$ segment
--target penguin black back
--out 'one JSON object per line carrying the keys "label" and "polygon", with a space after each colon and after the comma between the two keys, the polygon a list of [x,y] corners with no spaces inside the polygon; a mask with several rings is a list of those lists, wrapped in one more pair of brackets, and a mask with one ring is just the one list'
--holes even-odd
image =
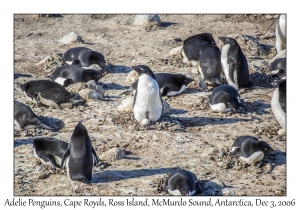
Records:
{"label": "penguin black back", "polygon": [[200,191],[197,178],[195,174],[189,171],[182,169],[177,169],[172,172],[169,176],[166,182],[165,188],[170,194],[177,195],[187,196],[188,195],[193,195],[198,192]]}
{"label": "penguin black back", "polygon": [[202,33],[200,34],[194,35],[184,40],[183,47],[183,51],[188,60],[198,60],[201,47],[205,45],[215,45],[215,41],[211,33]]}
{"label": "penguin black back", "polygon": [[50,162],[54,167],[61,168],[60,163],[61,162],[57,162],[56,158],[58,158],[60,161],[68,147],[68,143],[59,140],[42,138],[37,138],[32,141],[35,155],[42,160],[43,164],[44,163]]}
{"label": "penguin black back", "polygon": [[20,87],[24,92],[29,99],[36,103],[47,106],[52,106],[56,108],[60,107],[60,105],[66,103],[70,103],[72,98],[72,97],[68,91],[61,85],[53,81],[45,80],[34,80],[20,85]]}
{"label": "penguin black back", "polygon": [[93,147],[87,131],[84,125],[80,121],[75,128],[70,139],[69,146],[63,156],[61,164],[61,168],[63,168],[65,160],[69,157],[69,158],[66,164],[68,175],[70,179],[74,181],[78,181],[88,183],[91,181],[93,174],[93,167],[94,163],[93,154],[98,163],[98,158],[95,151]]}

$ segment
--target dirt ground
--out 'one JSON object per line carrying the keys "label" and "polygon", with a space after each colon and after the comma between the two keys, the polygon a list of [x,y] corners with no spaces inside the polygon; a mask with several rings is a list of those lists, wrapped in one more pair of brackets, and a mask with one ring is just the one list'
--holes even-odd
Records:
{"label": "dirt ground", "polygon": [[[192,171],[200,181],[201,192],[196,195],[253,196],[286,196],[286,136],[278,136],[277,131],[281,129],[272,112],[270,102],[274,87],[270,84],[273,80],[269,74],[268,61],[275,56],[275,25],[264,35],[265,31],[279,15],[160,15],[161,25],[144,27],[131,24],[134,15],[101,15],[97,14],[77,15],[22,15],[14,15],[14,99],[27,104],[45,123],[60,128],[55,132],[39,129],[32,129],[14,133],[14,196],[33,195],[149,195],[161,196],[168,195],[163,189],[164,181],[171,171],[179,167]],[[217,37],[230,35],[237,38],[249,62],[250,79],[256,87],[249,89],[243,89],[239,91],[244,106],[235,113],[213,113],[206,102],[209,92],[202,91],[199,86],[199,76],[192,67],[182,63],[179,55],[169,56],[170,50],[183,44],[183,40],[192,35],[204,32],[212,33],[219,47],[220,43]],[[100,83],[106,91],[103,100],[94,101],[61,110],[36,106],[28,102],[17,85],[27,81],[39,79],[50,79],[45,77],[61,64],[59,53],[65,53],[70,47],[84,46],[98,51],[104,55],[107,61],[113,64],[112,70],[100,79]],[[163,98],[171,107],[171,113],[163,115],[155,125],[144,128],[138,125],[132,113],[120,113],[116,108],[127,95],[119,95],[129,86],[124,82],[133,65],[145,64],[155,72],[183,73],[196,80],[179,96]],[[38,136],[51,137],[68,142],[75,126],[82,119],[98,156],[112,148],[119,148],[125,151],[127,157],[111,162],[101,160],[101,165],[96,169],[91,184],[84,184],[70,181],[65,171],[41,164],[40,160],[33,156],[32,139]],[[269,143],[276,151],[263,160],[261,165],[250,166],[230,157],[229,150],[234,140],[240,135],[251,135]],[[65,45],[58,42],[65,34],[74,31],[78,33],[84,41]],[[257,38],[263,49],[254,48],[240,36],[247,35]],[[43,65],[35,65],[49,56]]]}

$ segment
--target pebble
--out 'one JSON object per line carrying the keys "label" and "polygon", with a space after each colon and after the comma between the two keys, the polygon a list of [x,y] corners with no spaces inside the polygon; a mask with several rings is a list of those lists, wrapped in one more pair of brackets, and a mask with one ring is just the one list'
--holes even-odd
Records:
{"label": "pebble", "polygon": [[75,32],[71,32],[67,34],[61,39],[57,41],[60,43],[65,44],[69,44],[78,42],[82,42],[82,38]]}

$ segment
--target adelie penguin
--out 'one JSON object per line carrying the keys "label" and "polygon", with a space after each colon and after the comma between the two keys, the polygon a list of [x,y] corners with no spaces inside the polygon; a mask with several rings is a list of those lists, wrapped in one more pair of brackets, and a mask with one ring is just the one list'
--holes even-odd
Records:
{"label": "adelie penguin", "polygon": [[245,162],[251,165],[253,165],[257,162],[261,161],[265,156],[271,152],[274,152],[274,148],[273,150],[265,141],[260,141],[256,138],[252,136],[241,136],[237,138],[236,138],[233,144],[230,152],[231,156],[236,157]]}
{"label": "adelie penguin", "polygon": [[216,112],[226,112],[231,111],[236,112],[236,108],[240,106],[241,104],[240,97],[237,91],[233,86],[227,85],[222,85],[215,88],[214,89],[209,97],[209,104],[211,109]]}
{"label": "adelie penguin", "polygon": [[282,128],[285,133],[286,129],[286,79],[282,79],[278,81],[278,85],[276,89],[274,90],[273,95],[271,101],[271,105],[272,111],[278,122]]}
{"label": "adelie penguin", "polygon": [[97,164],[99,160],[93,147],[87,130],[83,124],[80,121],[76,126],[74,130],[70,139],[69,145],[62,158],[61,165],[62,169],[66,164],[67,173],[71,181],[77,181],[85,183],[89,183],[92,179],[93,173],[94,159],[95,157]]}
{"label": "adelie penguin", "polygon": [[182,55],[183,62],[188,64],[190,63],[193,65],[191,66],[196,66],[198,62],[200,50],[204,45],[216,45],[213,37],[212,34],[208,33],[203,33],[195,35],[194,35],[184,40],[183,47],[181,53],[181,57]]}
{"label": "adelie penguin", "polygon": [[278,79],[280,79],[286,76],[286,58],[284,57],[280,58],[278,58],[269,64],[270,70],[270,74],[271,72],[272,77],[274,77]]}
{"label": "adelie penguin", "polygon": [[20,85],[21,90],[23,91],[26,96],[28,100],[39,105],[50,107],[58,108],[62,109],[68,106],[70,106],[73,100],[72,96],[64,87],[57,83],[53,81],[45,80],[34,80]]}
{"label": "adelie penguin", "polygon": [[77,48],[72,48],[66,51],[62,56],[62,58],[63,62],[69,65],[77,65],[85,69],[93,69],[98,70],[103,69],[107,70],[108,64],[105,59],[103,55],[100,53],[91,49],[83,47],[75,47]]}
{"label": "adelie penguin", "polygon": [[57,168],[61,168],[61,161],[65,152],[66,151],[68,147],[68,143],[59,140],[53,139],[41,138],[37,138],[32,141],[34,152],[34,156],[40,159],[43,164],[47,165],[51,165]]}
{"label": "adelie penguin", "polygon": [[[156,73],[158,74],[155,74],[156,80],[161,90],[161,96],[175,96],[181,94],[192,81],[194,81],[194,80],[182,74],[161,73],[160,73]],[[128,94],[132,92],[137,89],[138,80],[131,84],[130,89],[122,93],[123,94]]]}
{"label": "adelie penguin", "polygon": [[18,101],[14,101],[14,129],[19,131],[20,130],[25,129],[36,128],[40,128],[44,129],[53,130],[53,128],[46,125],[41,122],[38,117],[29,107],[22,103]]}
{"label": "adelie penguin", "polygon": [[133,105],[134,117],[140,124],[145,125],[153,124],[155,122],[161,117],[162,111],[162,100],[160,90],[154,74],[150,68],[144,65],[137,66],[133,66],[132,69],[136,71],[139,75],[136,92],[135,93]]}
{"label": "adelie penguin", "polygon": [[246,58],[239,45],[235,39],[228,37],[219,37],[219,38],[224,44],[221,51],[221,58],[222,68],[226,78],[228,84],[234,87],[238,90],[243,87],[250,87],[251,83],[249,78],[249,74],[248,63]]}
{"label": "adelie penguin", "polygon": [[96,70],[90,69],[86,70],[78,66],[74,65],[69,65],[65,66],[61,66],[56,69],[49,77],[55,82],[65,87],[69,86],[68,85],[80,82],[87,82],[91,80],[93,80],[96,82],[102,77],[102,73]]}
{"label": "adelie penguin", "polygon": [[199,184],[197,178],[195,174],[189,171],[182,169],[178,169],[176,170],[175,170],[171,173],[166,181],[165,186],[165,190],[171,194],[173,195],[186,196],[191,196],[195,194],[200,192]]}

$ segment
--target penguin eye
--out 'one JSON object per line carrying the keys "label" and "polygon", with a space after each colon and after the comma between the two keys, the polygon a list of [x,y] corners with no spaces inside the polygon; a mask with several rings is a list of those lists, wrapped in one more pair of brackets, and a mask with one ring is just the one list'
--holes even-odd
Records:
{"label": "penguin eye", "polygon": [[93,76],[96,77],[96,75]]}
{"label": "penguin eye", "polygon": [[265,150],[268,150],[266,147]]}

